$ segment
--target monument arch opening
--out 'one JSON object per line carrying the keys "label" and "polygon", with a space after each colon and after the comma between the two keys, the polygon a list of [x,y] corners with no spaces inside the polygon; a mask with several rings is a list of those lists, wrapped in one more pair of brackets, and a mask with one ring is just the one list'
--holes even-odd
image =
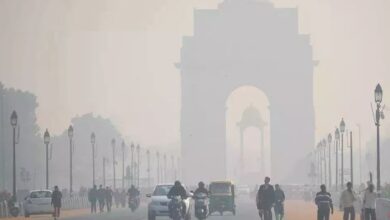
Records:
{"label": "monument arch opening", "polygon": [[237,183],[254,185],[260,176],[270,175],[270,142],[269,123],[270,119],[269,108],[269,100],[265,93],[259,89],[253,86],[242,86],[235,89],[230,93],[226,102],[226,131],[227,153],[227,173],[228,178],[233,180]]}

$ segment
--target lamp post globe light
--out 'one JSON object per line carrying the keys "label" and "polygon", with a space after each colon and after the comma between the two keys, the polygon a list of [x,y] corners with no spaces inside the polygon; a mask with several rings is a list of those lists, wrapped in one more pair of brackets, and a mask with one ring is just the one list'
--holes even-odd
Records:
{"label": "lamp post globe light", "polygon": [[375,119],[375,124],[377,128],[377,191],[379,192],[381,189],[381,171],[380,152],[380,120],[384,118],[383,112],[381,110],[381,104],[383,97],[383,92],[382,88],[380,84],[378,84],[375,89],[375,93],[374,91],[375,97],[375,101],[377,105]]}
{"label": "lamp post globe light", "polygon": [[335,148],[336,164],[336,171],[335,169],[336,173],[335,177],[336,179],[335,178],[336,185],[336,191],[338,190],[339,180],[339,150],[340,134],[339,128],[336,128],[335,133]]}
{"label": "lamp post globe light", "polygon": [[16,130],[18,119],[18,117],[16,111],[13,111],[10,118],[10,122],[13,129],[13,186],[13,198],[15,202],[16,200]]}
{"label": "lamp post globe light", "polygon": [[95,150],[96,136],[94,132],[92,132],[91,135],[90,140],[91,138],[92,152],[92,160],[93,176],[93,180],[92,182],[94,187],[95,183]]}
{"label": "lamp post globe light", "polygon": [[[331,149],[332,139],[332,135],[333,134],[329,133],[327,138],[328,144],[328,162],[329,178],[329,189],[333,188],[332,187],[332,173],[331,166],[332,168],[331,163],[332,163],[331,156],[332,152]],[[325,144],[326,146],[326,143]]]}
{"label": "lamp post globe light", "polygon": [[341,122],[340,123],[341,142],[341,186],[343,189],[344,185],[344,137],[345,127],[346,127],[344,119],[342,118]]}
{"label": "lamp post globe light", "polygon": [[113,188],[115,191],[116,187],[116,171],[115,166],[116,162],[115,157],[115,147],[116,143],[115,139],[112,139],[111,143],[113,152]]}
{"label": "lamp post globe light", "polygon": [[46,131],[44,133],[44,143],[46,147],[46,189],[49,189],[49,147],[50,139],[50,135],[48,131],[48,129],[46,129]]}
{"label": "lamp post globe light", "polygon": [[69,177],[70,184],[69,193],[70,191],[70,196],[72,196],[73,190],[73,145],[72,141],[74,133],[74,130],[72,125],[70,125],[68,129],[69,145],[70,163],[70,179]]}

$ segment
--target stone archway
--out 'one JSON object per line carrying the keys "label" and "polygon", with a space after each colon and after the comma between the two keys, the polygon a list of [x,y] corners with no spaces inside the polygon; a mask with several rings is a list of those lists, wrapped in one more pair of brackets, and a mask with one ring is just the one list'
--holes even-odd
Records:
{"label": "stone archway", "polygon": [[296,162],[312,149],[314,142],[313,72],[312,50],[308,36],[299,34],[298,30],[297,9],[277,9],[268,1],[246,0],[226,0],[215,10],[194,10],[194,36],[184,37],[181,52],[181,61],[177,66],[181,72],[182,101],[181,118],[181,138],[184,175],[185,181],[192,184],[201,179],[205,181],[226,178],[226,139],[225,102],[232,91],[239,87],[248,85],[259,88],[269,97],[270,107],[271,157],[272,175],[274,180],[285,180],[289,178],[289,172]]}
{"label": "stone archway", "polygon": [[260,172],[265,175],[265,144],[264,140],[265,134],[265,128],[267,124],[263,119],[258,109],[252,105],[248,107],[247,107],[242,114],[241,120],[237,123],[237,125],[240,131],[240,160],[239,158],[240,164],[240,179],[245,176],[244,155],[245,148],[244,145],[244,134],[245,130],[251,127],[254,127],[259,130],[261,139],[260,146],[260,163],[261,161]]}

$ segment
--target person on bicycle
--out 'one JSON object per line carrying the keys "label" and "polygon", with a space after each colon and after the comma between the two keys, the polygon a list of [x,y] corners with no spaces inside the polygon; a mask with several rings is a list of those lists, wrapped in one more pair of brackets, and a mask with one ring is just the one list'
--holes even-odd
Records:
{"label": "person on bicycle", "polygon": [[257,209],[258,207],[260,217],[265,220],[272,220],[272,215],[271,210],[275,202],[275,192],[274,188],[270,183],[270,178],[266,177],[264,181],[264,184],[260,186],[260,187],[257,194]]}

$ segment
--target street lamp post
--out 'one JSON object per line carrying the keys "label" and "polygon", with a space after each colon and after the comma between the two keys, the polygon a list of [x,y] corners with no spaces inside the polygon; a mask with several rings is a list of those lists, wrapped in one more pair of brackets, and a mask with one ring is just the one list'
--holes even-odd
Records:
{"label": "street lamp post", "polygon": [[106,166],[107,158],[105,157],[103,157],[103,185],[105,188],[106,184]]}
{"label": "street lamp post", "polygon": [[116,187],[116,165],[115,167],[116,162],[115,155],[116,151],[115,147],[116,143],[115,139],[112,139],[111,143],[113,152],[113,187],[115,191]]}
{"label": "street lamp post", "polygon": [[13,197],[15,201],[16,199],[16,130],[18,117],[16,111],[13,111],[10,119],[11,125],[13,129]]}
{"label": "street lamp post", "polygon": [[345,124],[343,117],[340,123],[341,142],[341,187],[344,188],[344,140]]}
{"label": "street lamp post", "polygon": [[93,176],[93,187],[95,184],[95,147],[96,137],[94,132],[91,133],[91,137],[92,153],[92,160]]}
{"label": "street lamp post", "polygon": [[151,182],[150,178],[151,180],[150,171],[150,151],[148,150],[146,151],[147,159],[147,165],[148,181],[148,186],[149,190],[151,186]]}
{"label": "street lamp post", "polygon": [[329,189],[333,188],[332,187],[332,175],[331,166],[332,168],[331,163],[331,155],[332,153],[331,148],[332,140],[332,136],[329,132],[328,139],[328,164],[329,168],[328,166],[329,174]]}
{"label": "street lamp post", "polygon": [[49,147],[50,139],[50,135],[47,129],[46,130],[44,134],[44,143],[46,146],[46,189],[49,189]]}
{"label": "street lamp post", "polygon": [[322,156],[321,147],[321,143],[319,143],[318,142],[316,151],[318,160],[318,165],[319,181],[320,186],[323,182],[323,177],[322,162]]}
{"label": "street lamp post", "polygon": [[160,175],[161,177],[160,172],[160,154],[157,150],[156,154],[157,160],[157,179],[158,183],[156,184],[160,183],[161,179],[160,181]]}
{"label": "street lamp post", "polygon": [[135,146],[132,142],[130,147],[131,149],[131,185],[134,185],[134,152]]}
{"label": "street lamp post", "polygon": [[323,139],[321,145],[323,152],[324,170],[324,184],[326,185],[328,182],[328,174],[327,167],[326,152],[327,146],[326,141],[327,140]]}
{"label": "street lamp post", "polygon": [[167,172],[166,173],[167,169],[167,156],[165,153],[163,157],[164,161],[163,176],[163,180],[164,182],[168,180],[166,178],[167,174],[166,176]]}
{"label": "street lamp post", "polygon": [[172,180],[175,181],[176,179],[176,173],[175,166],[174,157],[175,156],[171,155],[172,169]]}
{"label": "street lamp post", "polygon": [[73,143],[72,143],[74,132],[73,127],[71,124],[68,129],[68,133],[70,148],[69,152],[70,154],[70,186],[69,193],[70,191],[70,196],[72,196],[73,190]]}
{"label": "street lamp post", "polygon": [[336,176],[335,174],[336,180],[335,180],[336,182],[336,191],[338,191],[339,179],[339,149],[340,133],[339,128],[336,128],[335,135],[335,148],[336,164]]}
{"label": "street lamp post", "polygon": [[377,105],[376,113],[375,118],[375,124],[377,128],[377,191],[379,192],[381,189],[381,172],[380,153],[380,121],[381,117],[382,119],[384,118],[383,111],[381,111],[381,104],[383,97],[383,91],[380,84],[379,83],[376,87],[375,92],[375,101]]}
{"label": "street lamp post", "polygon": [[137,186],[139,189],[140,185],[140,163],[141,165],[140,156],[140,151],[141,149],[139,143],[137,146],[137,160],[138,164],[137,169]]}
{"label": "street lamp post", "polygon": [[124,141],[122,141],[122,146],[121,144],[122,150],[122,189],[126,188],[125,187],[125,150],[126,146]]}
{"label": "street lamp post", "polygon": [[350,133],[350,169],[351,174],[350,176],[352,185],[354,183],[353,162],[353,145],[352,130]]}

